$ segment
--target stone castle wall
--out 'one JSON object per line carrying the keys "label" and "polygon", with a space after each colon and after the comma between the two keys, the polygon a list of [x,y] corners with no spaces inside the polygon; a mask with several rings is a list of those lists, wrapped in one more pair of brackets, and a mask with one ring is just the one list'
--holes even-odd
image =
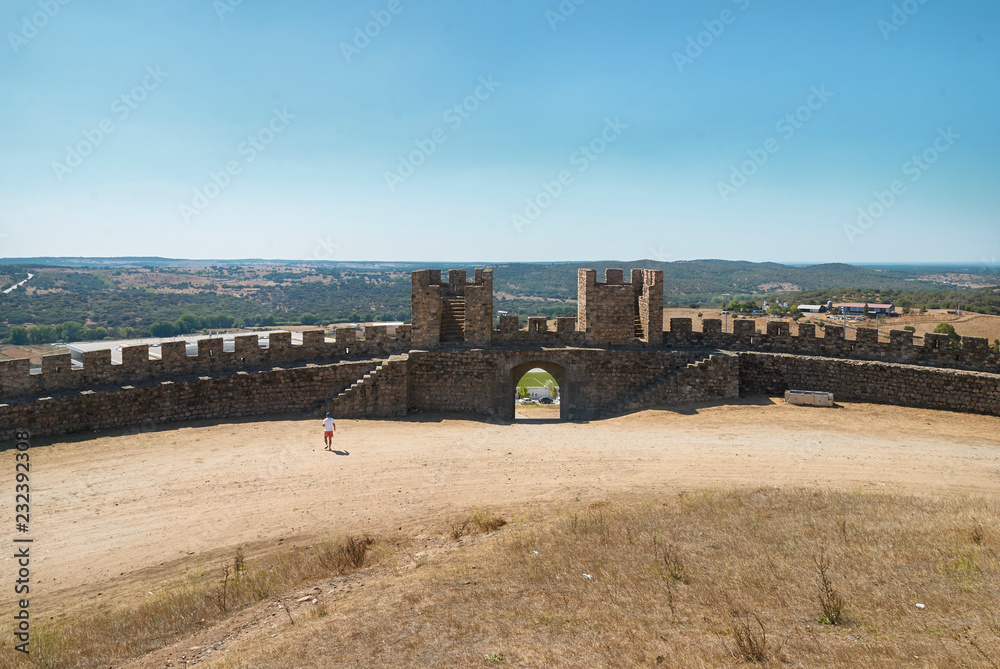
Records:
{"label": "stone castle wall", "polygon": [[789,389],[805,389],[833,392],[835,400],[868,402],[1000,416],[1000,375],[994,374],[871,361],[835,359],[792,354],[744,352],[740,354],[739,374],[741,394],[778,395]]}
{"label": "stone castle wall", "polygon": [[[530,318],[522,330],[516,317],[502,317],[493,330],[492,271],[477,269],[471,282],[463,270],[452,270],[443,284],[439,270],[413,272],[413,326],[401,326],[393,339],[380,327],[369,327],[360,341],[352,328],[338,329],[335,340],[328,341],[321,330],[304,332],[302,345],[292,345],[289,333],[271,333],[269,346],[259,346],[257,335],[236,337],[234,352],[224,352],[222,339],[200,340],[196,356],[187,356],[185,342],[164,342],[159,359],[150,359],[147,346],[125,347],[121,364],[112,364],[109,350],[85,353],[82,368],[73,368],[69,354],[44,356],[40,373],[31,373],[27,360],[0,362],[0,439],[9,439],[14,428],[26,428],[38,435],[138,426],[169,421],[315,411],[326,408],[343,417],[396,417],[413,410],[468,412],[503,419],[514,418],[513,391],[521,375],[534,366],[552,372],[561,388],[563,419],[587,420],[650,406],[755,393],[777,394],[791,388],[834,392],[836,398],[1000,415],[1000,358],[982,338],[962,337],[960,349],[949,348],[946,335],[926,335],[922,346],[914,345],[912,332],[892,330],[888,342],[880,341],[874,329],[858,328],[854,339],[844,339],[842,327],[830,324],[819,338],[814,325],[774,322],[758,335],[754,321],[735,319],[732,333],[723,332],[721,320],[707,318],[696,332],[691,319],[674,318],[663,332],[663,273],[634,269],[627,284],[621,270],[607,270],[602,284],[593,270],[580,270],[578,318]],[[441,343],[443,317],[448,327],[448,342]]]}
{"label": "stone castle wall", "polygon": [[[659,346],[652,346],[640,341],[633,341],[630,346],[638,348],[693,349],[711,349],[787,353],[813,356],[877,361],[1000,373],[1000,356],[991,349],[987,338],[961,337],[960,348],[949,348],[947,335],[926,334],[922,345],[915,344],[912,331],[891,330],[889,342],[879,339],[874,328],[858,328],[854,339],[843,339],[843,326],[826,325],[824,337],[817,337],[814,324],[800,324],[793,336],[788,322],[770,322],[766,333],[757,334],[753,320],[734,320],[732,333],[723,332],[721,319],[704,319],[701,331],[694,331],[691,318],[672,318]],[[516,317],[501,317],[499,329],[493,332],[493,347],[516,346],[583,346],[588,344],[587,334],[572,328],[572,317],[556,319],[556,326],[547,326],[545,318],[529,319],[527,328],[518,330]]]}
{"label": "stone castle wall", "polygon": [[405,416],[408,410],[407,392],[408,354],[392,356],[367,373],[343,392],[332,398],[315,413],[320,416],[329,411],[339,418],[388,418]]}
{"label": "stone castle wall", "polygon": [[0,402],[48,396],[75,390],[90,390],[198,376],[227,374],[310,362],[327,363],[348,359],[364,359],[404,352],[410,349],[410,326],[399,326],[395,338],[388,338],[385,326],[371,326],[366,329],[365,339],[359,341],[353,328],[337,328],[335,341],[326,341],[323,330],[304,331],[302,345],[293,345],[289,332],[271,332],[266,348],[259,345],[257,335],[236,336],[234,352],[223,352],[223,338],[199,340],[197,356],[187,356],[185,341],[163,342],[159,359],[150,359],[148,344],[122,348],[122,364],[112,364],[110,349],[83,353],[83,367],[73,368],[70,353],[43,356],[40,373],[31,373],[29,359],[0,361]]}
{"label": "stone castle wall", "polygon": [[172,421],[230,418],[314,411],[326,401],[376,366],[376,361],[368,360],[244,372],[214,377],[198,377],[69,393],[47,398],[0,405],[0,440],[12,439],[14,429],[29,429],[33,435],[40,436],[154,425]]}
{"label": "stone castle wall", "polygon": [[540,367],[552,372],[559,385],[566,418],[582,420],[610,414],[621,407],[627,399],[682,368],[699,357],[692,351],[639,351],[584,348],[558,349],[480,350],[411,352],[408,395],[410,408],[431,411],[467,412],[507,419],[513,418],[513,394],[517,381],[527,368]]}
{"label": "stone castle wall", "polygon": [[[722,333],[720,320],[705,319],[702,332],[691,332],[690,319],[671,319],[671,328],[666,337],[666,345],[673,347],[709,347],[730,350],[784,353],[812,356],[877,361],[1000,373],[1000,355],[990,350],[988,339],[976,337],[961,337],[960,348],[949,348],[947,335],[925,334],[923,345],[915,345],[912,331],[890,330],[889,341],[880,340],[875,328],[857,328],[854,339],[844,339],[843,326],[828,325],[824,328],[825,337],[817,337],[814,324],[799,324],[795,336],[790,333],[789,322],[769,322],[766,333],[756,334],[753,320],[738,320],[734,321],[734,333]],[[678,323],[675,330],[675,321],[688,321],[682,324]]]}

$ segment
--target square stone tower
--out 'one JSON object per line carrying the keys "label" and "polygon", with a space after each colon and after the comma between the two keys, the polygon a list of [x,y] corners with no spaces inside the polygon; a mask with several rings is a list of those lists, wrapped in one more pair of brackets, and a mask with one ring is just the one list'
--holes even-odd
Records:
{"label": "square stone tower", "polygon": [[637,303],[636,338],[646,343],[658,346],[663,343],[663,274],[662,270],[632,269],[631,274],[632,284]]}
{"label": "square stone tower", "polygon": [[591,269],[580,269],[578,273],[578,309],[577,330],[586,333],[587,341],[600,345],[629,345],[636,341],[658,345],[662,343],[663,333],[663,271],[634,269],[631,274],[632,283],[624,283],[622,269],[606,269],[604,283],[596,282],[596,271]]}
{"label": "square stone tower", "polygon": [[418,348],[430,348],[442,343],[457,343],[477,347],[487,347],[491,345],[493,316],[493,275],[491,269],[476,269],[472,283],[467,281],[466,270],[449,270],[447,283],[441,283],[441,270],[426,270],[414,271],[411,278],[412,344]]}

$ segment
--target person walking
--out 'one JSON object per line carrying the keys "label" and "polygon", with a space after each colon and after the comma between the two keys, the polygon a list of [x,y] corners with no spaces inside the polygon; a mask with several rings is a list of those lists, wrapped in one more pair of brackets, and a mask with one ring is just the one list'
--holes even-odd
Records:
{"label": "person walking", "polygon": [[336,428],[335,422],[328,411],[323,422],[324,433],[325,450],[332,450],[332,441],[334,432]]}

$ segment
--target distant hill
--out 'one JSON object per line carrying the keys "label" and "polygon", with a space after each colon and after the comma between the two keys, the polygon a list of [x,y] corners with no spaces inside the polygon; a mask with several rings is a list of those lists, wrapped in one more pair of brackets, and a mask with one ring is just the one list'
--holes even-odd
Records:
{"label": "distant hill", "polygon": [[[833,263],[800,267],[775,263],[755,263],[743,261],[707,260],[665,262],[640,260],[629,262],[609,261],[566,264],[515,264],[495,266],[495,284],[498,289],[516,294],[559,298],[576,297],[576,269],[580,267],[596,268],[601,277],[606,267],[623,268],[627,275],[632,268],[661,269],[664,273],[665,295],[702,295],[727,293],[752,295],[832,288],[854,287],[860,289],[891,290],[931,290],[960,287],[959,283],[946,280],[928,280],[929,273],[945,274],[942,267],[875,268]],[[986,273],[981,278],[988,285],[1000,285],[1000,277]],[[957,273],[954,268],[948,266],[947,273]]]}
{"label": "distant hill", "polygon": [[[779,297],[784,301],[810,303],[828,300],[889,301],[914,308],[956,307],[987,313],[1000,313],[1000,277],[987,269],[952,265],[930,266],[857,266],[835,263],[802,266],[712,259],[670,262],[649,260],[564,263],[484,263],[332,262],[267,260],[196,260],[149,257],[107,258],[70,258],[47,257],[0,260],[0,287],[11,292],[0,294],[0,339],[8,337],[10,326],[74,324],[65,332],[89,325],[94,337],[103,336],[96,328],[111,328],[108,335],[131,336],[165,330],[187,313],[214,327],[392,320],[410,319],[410,271],[425,267],[473,269],[477,266],[493,267],[496,309],[521,316],[555,316],[576,314],[577,268],[596,268],[601,281],[607,268],[650,268],[664,271],[666,306],[721,306],[724,292],[741,301]],[[51,342],[61,335],[39,330],[34,338]],[[31,273],[33,278],[18,286]]]}
{"label": "distant hill", "polygon": [[406,272],[427,267],[452,268],[494,267],[498,289],[526,296],[575,297],[577,268],[595,268],[601,277],[606,268],[623,268],[627,274],[633,267],[663,270],[667,294],[682,295],[733,292],[751,294],[851,286],[875,289],[916,290],[961,287],[969,283],[993,286],[1000,283],[999,269],[962,265],[872,265],[860,266],[838,263],[799,265],[711,259],[665,262],[647,259],[631,261],[593,261],[546,263],[447,263],[360,261],[333,261],[262,259],[178,259],[158,257],[37,257],[0,259],[0,273],[6,265],[20,269],[43,266],[88,269],[144,268],[267,267],[313,267],[344,270]]}

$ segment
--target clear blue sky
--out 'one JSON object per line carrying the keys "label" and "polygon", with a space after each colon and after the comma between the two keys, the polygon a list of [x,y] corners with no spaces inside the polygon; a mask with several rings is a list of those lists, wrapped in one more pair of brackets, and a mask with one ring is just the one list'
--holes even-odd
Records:
{"label": "clear blue sky", "polygon": [[193,258],[236,257],[476,261],[717,258],[784,261],[981,261],[1000,257],[1000,42],[1000,5],[993,0],[926,0],[882,1],[721,0],[659,3],[624,0],[395,0],[277,3],[260,0],[156,0],[141,3],[118,0],[9,0],[0,12],[4,41],[0,48],[0,257],[47,255],[156,255]]}

